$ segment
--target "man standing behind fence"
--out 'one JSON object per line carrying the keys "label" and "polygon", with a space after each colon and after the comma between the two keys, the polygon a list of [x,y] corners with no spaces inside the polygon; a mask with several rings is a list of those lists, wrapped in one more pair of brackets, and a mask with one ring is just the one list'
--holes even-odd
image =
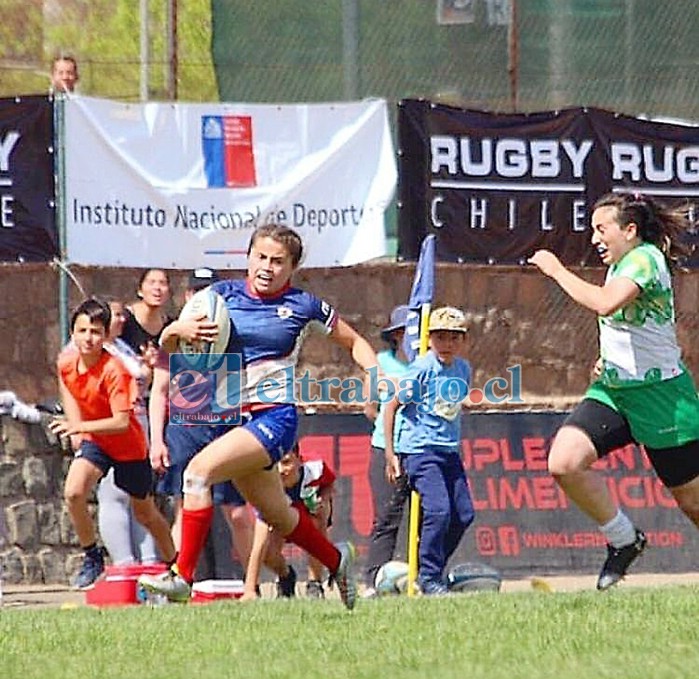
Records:
{"label": "man standing behind fence", "polygon": [[78,66],[76,60],[72,55],[64,54],[59,54],[52,60],[50,90],[51,93],[73,93],[79,80]]}

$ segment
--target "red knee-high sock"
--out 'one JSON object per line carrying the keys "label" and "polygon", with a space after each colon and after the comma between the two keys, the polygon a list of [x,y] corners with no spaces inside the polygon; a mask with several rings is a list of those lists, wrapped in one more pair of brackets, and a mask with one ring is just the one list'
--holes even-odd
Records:
{"label": "red knee-high sock", "polygon": [[213,505],[203,509],[195,510],[182,509],[181,545],[177,561],[177,569],[180,575],[187,581],[191,583],[194,578],[194,574],[199,556],[204,546],[213,518]]}
{"label": "red knee-high sock", "polygon": [[330,573],[335,573],[340,563],[340,554],[337,548],[320,533],[313,523],[309,515],[303,511],[299,511],[299,520],[297,525],[291,533],[286,536],[287,540],[292,542],[302,548],[318,560],[329,569]]}

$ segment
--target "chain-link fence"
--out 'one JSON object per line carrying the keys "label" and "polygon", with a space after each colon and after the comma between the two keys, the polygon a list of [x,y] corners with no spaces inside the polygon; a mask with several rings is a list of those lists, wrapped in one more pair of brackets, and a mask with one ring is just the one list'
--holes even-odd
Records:
{"label": "chain-link fence", "polygon": [[230,0],[213,0],[213,50],[222,99],[315,100],[378,96],[393,100],[417,96],[491,110],[545,110],[578,105],[598,106],[625,113],[699,117],[694,70],[699,48],[693,37],[699,24],[699,3],[689,0],[658,4],[655,0],[344,0],[321,3],[302,3],[290,1],[247,3]]}
{"label": "chain-link fence", "polygon": [[315,3],[281,0],[4,0],[0,33],[0,96],[45,91],[52,54],[65,50],[78,57],[82,93],[124,99],[180,99],[194,101],[310,101],[352,99],[376,96],[394,100],[418,96],[492,110],[546,110],[579,105],[596,106],[626,113],[699,118],[695,66],[699,58],[699,44],[693,38],[699,25],[699,4],[694,0],[677,0],[661,4],[653,0],[339,0]]}

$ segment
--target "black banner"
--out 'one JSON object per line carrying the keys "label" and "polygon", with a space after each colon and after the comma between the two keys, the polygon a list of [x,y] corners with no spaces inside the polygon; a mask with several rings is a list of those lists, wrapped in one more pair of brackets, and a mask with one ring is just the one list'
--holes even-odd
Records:
{"label": "black banner", "polygon": [[[596,266],[601,264],[590,244],[590,206],[606,192],[636,192],[655,197],[665,203],[693,205],[699,195],[699,127],[652,122],[591,108],[579,108],[531,114],[496,114],[462,109],[420,100],[405,100],[399,103],[398,117],[399,155],[399,257],[416,260],[425,234],[437,233],[437,257],[444,261],[520,264],[537,248],[552,249],[567,265]],[[699,252],[686,264],[699,267]]]}
{"label": "black banner", "polygon": [[0,261],[50,261],[58,252],[58,241],[55,223],[53,161],[53,105],[46,96],[24,96],[15,98],[0,99]]}
{"label": "black banner", "polygon": [[[463,417],[463,458],[477,515],[453,558],[451,564],[476,561],[492,565],[508,577],[527,577],[539,574],[597,573],[606,555],[605,540],[592,521],[571,504],[547,471],[546,455],[549,443],[567,412],[535,412],[471,413]],[[699,531],[681,512],[670,494],[658,481],[644,454],[634,445],[616,451],[595,466],[605,478],[612,495],[637,526],[647,533],[650,547],[633,567],[634,572],[687,572],[695,570],[699,544]],[[307,459],[322,459],[336,472],[332,540],[353,540],[358,549],[361,570],[373,519],[373,506],[368,474],[370,459],[370,424],[362,415],[304,415],[301,421],[300,450]],[[230,558],[230,537],[222,519],[218,525],[216,557],[221,563]],[[286,553],[298,565],[297,571],[305,577],[305,555],[299,548],[287,544]],[[396,559],[407,559],[406,512],[396,551]],[[232,577],[223,565],[208,572],[208,577]]]}

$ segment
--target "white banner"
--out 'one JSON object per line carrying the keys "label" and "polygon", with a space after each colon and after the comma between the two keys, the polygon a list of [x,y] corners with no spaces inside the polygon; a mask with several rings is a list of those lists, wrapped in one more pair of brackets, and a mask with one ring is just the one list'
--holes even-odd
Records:
{"label": "white banner", "polygon": [[267,222],[286,224],[299,232],[307,249],[303,267],[326,267],[355,264],[385,255],[384,212],[394,193],[397,173],[385,101],[292,105],[128,103],[74,96],[65,102],[66,162],[65,190],[68,261],[86,265],[179,268],[245,268],[245,256],[252,229]]}

